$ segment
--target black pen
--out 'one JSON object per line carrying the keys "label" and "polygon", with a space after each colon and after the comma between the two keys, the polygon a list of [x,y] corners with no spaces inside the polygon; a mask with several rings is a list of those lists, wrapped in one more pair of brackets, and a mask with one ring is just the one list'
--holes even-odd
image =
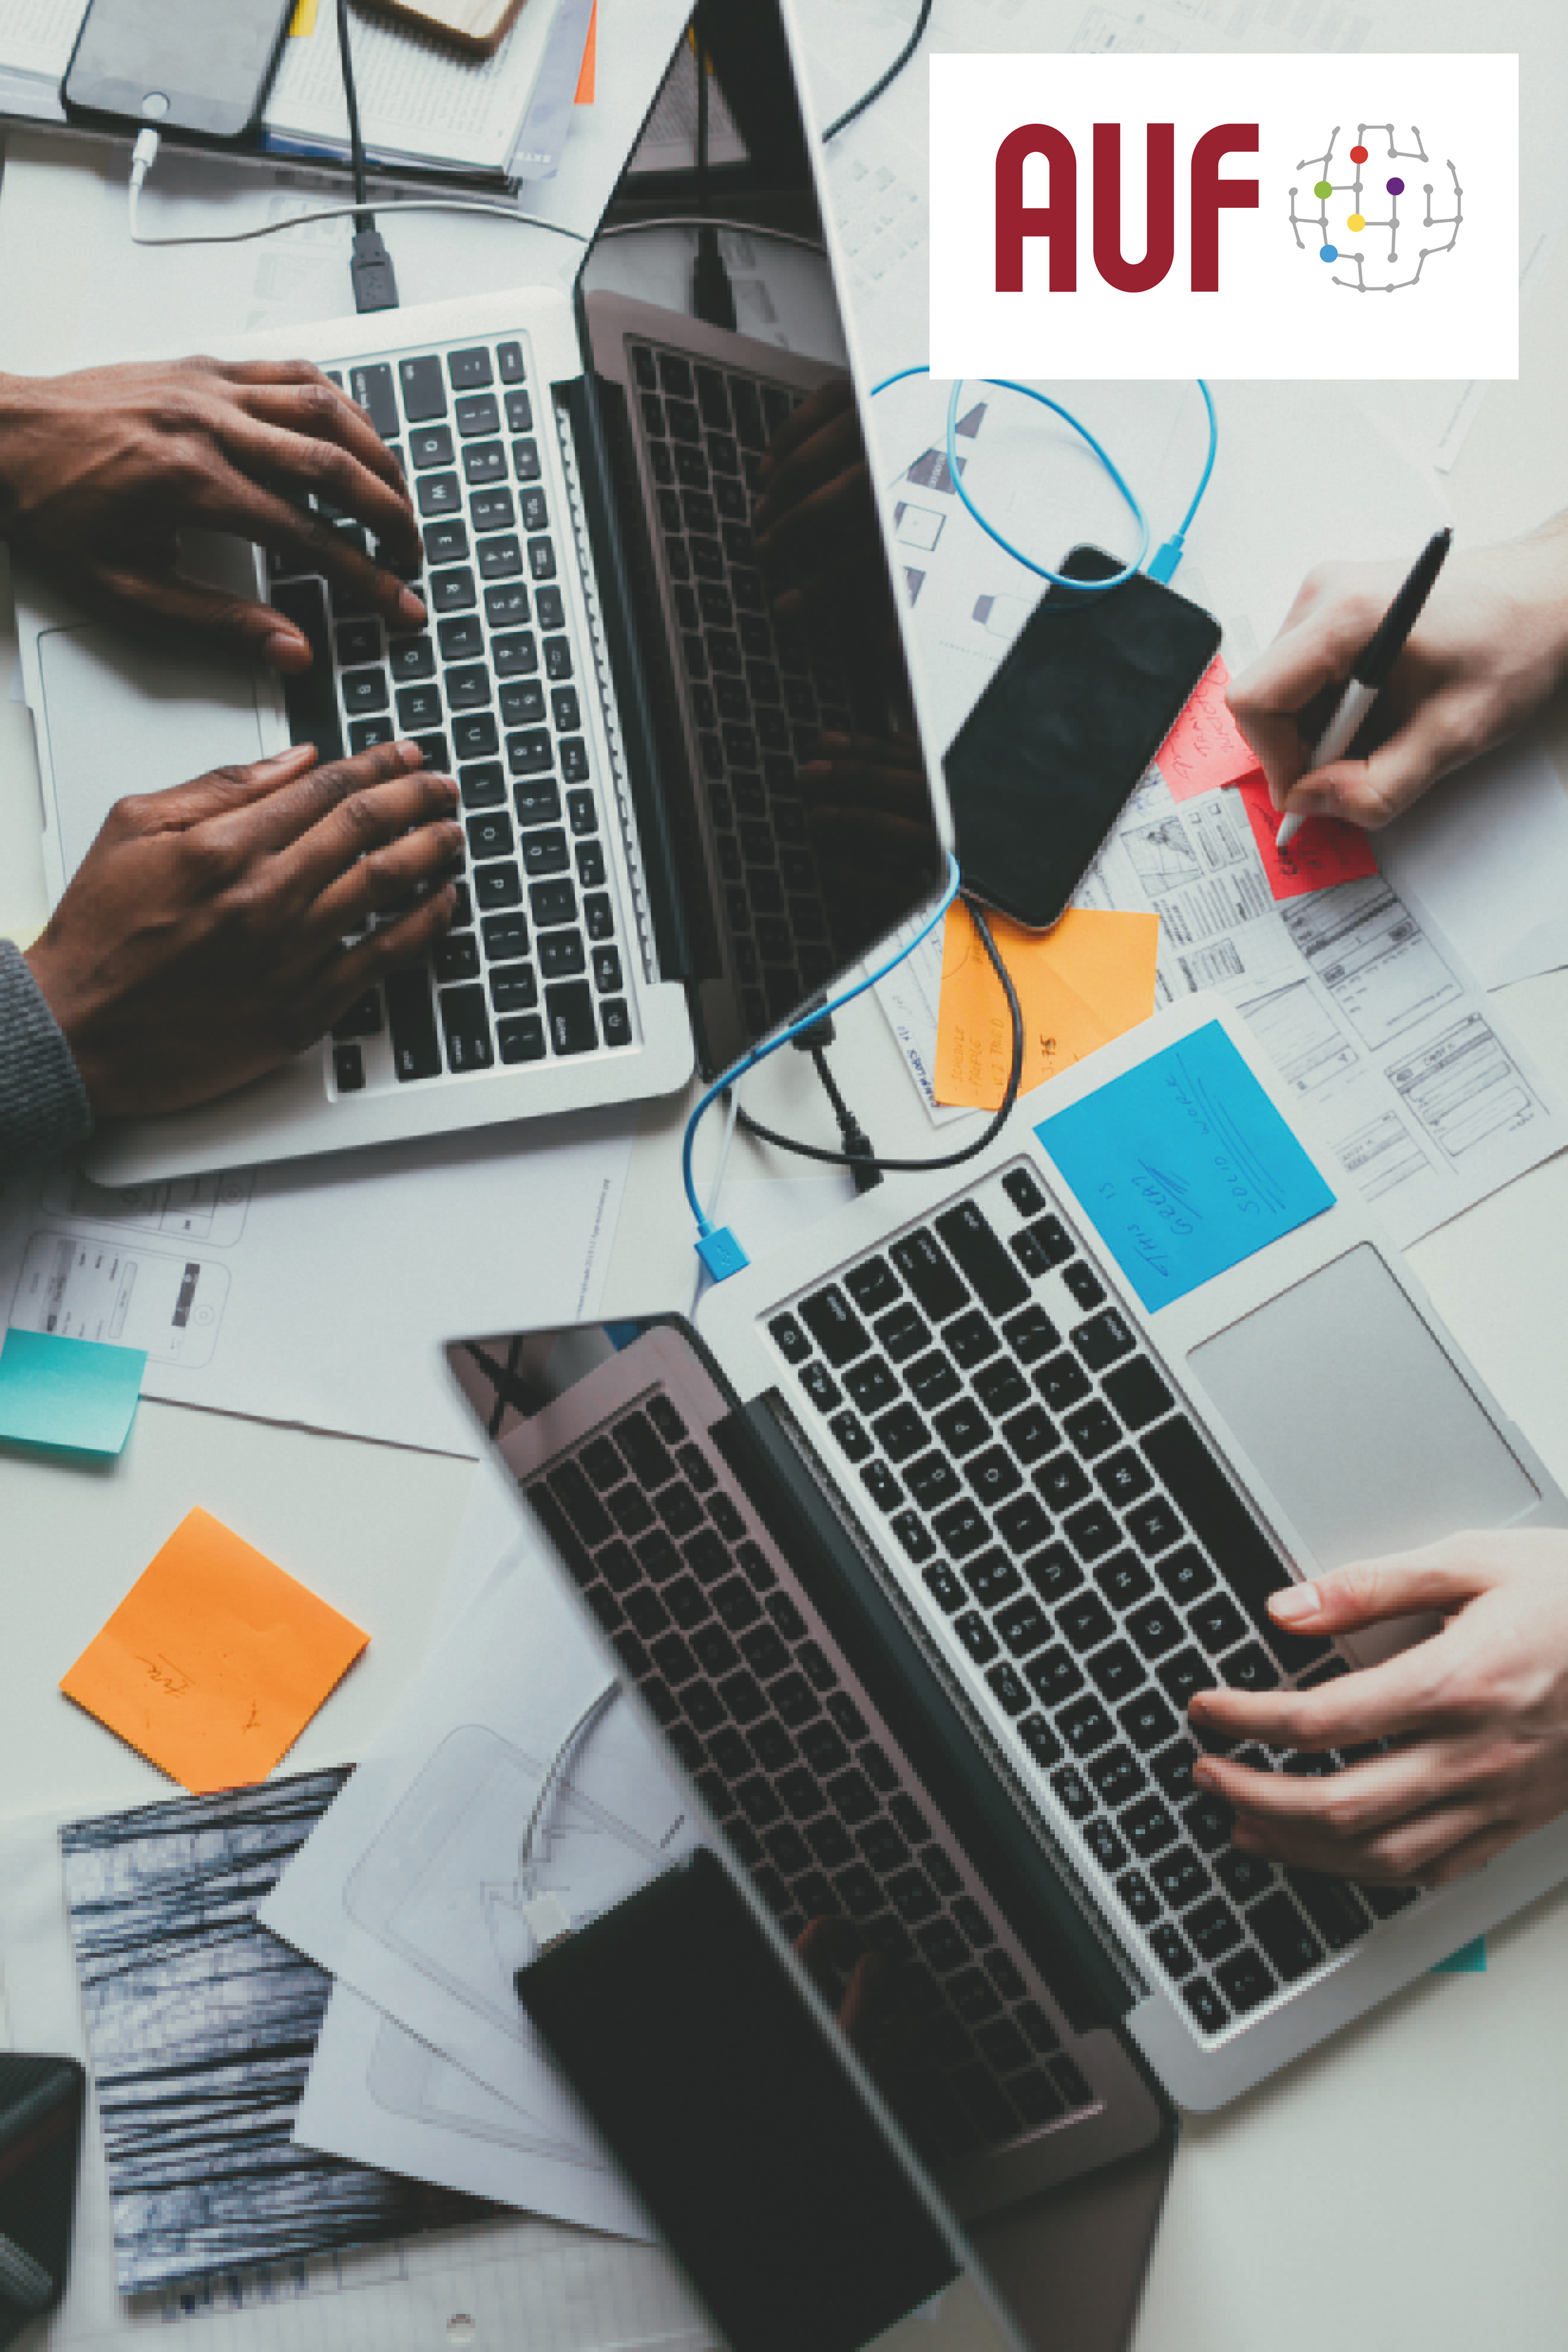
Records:
{"label": "black pen", "polygon": [[[1445,527],[1430,539],[1376,630],[1352,666],[1352,677],[1312,753],[1311,767],[1321,767],[1339,758],[1352,743],[1386,680],[1415,623],[1446,559],[1454,535],[1451,527]],[[1277,835],[1277,849],[1284,849],[1305,820],[1300,813],[1289,812],[1282,816]]]}

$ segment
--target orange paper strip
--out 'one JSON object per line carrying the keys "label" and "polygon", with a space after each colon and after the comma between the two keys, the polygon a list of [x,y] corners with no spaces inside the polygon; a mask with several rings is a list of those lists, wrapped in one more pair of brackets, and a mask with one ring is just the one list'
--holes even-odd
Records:
{"label": "orange paper strip", "polygon": [[1282,901],[1342,882],[1374,875],[1378,870],[1368,835],[1360,827],[1340,820],[1309,817],[1282,853],[1277,846],[1276,838],[1280,818],[1274,807],[1261,770],[1257,769],[1240,782],[1240,791],[1274,898]]}
{"label": "orange paper strip", "polygon": [[1182,710],[1154,761],[1174,800],[1182,800],[1235,782],[1256,764],[1256,756],[1236,725],[1224,697],[1230,677],[1222,657],[1216,655]]}
{"label": "orange paper strip", "polygon": [[[1071,908],[1049,934],[1032,933],[994,913],[990,927],[1019,996],[1026,1033],[1022,1086],[1026,1092],[1149,1017],[1153,1009],[1159,921],[1155,915]],[[1005,999],[966,908],[960,902],[946,915],[934,1088],[939,1103],[995,1109],[1003,1100],[1012,1052],[1012,1031]]]}
{"label": "orange paper strip", "polygon": [[257,1783],[277,1765],[367,1643],[366,1634],[203,1509],[191,1511],[62,1681],[60,1689],[195,1795]]}
{"label": "orange paper strip", "polygon": [[593,103],[595,96],[597,0],[595,0],[590,16],[582,65],[574,101],[581,106]]}

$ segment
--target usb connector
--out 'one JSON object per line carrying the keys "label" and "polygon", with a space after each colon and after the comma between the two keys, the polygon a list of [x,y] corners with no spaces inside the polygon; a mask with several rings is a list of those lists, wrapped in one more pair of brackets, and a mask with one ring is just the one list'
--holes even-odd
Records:
{"label": "usb connector", "polygon": [[359,229],[353,236],[351,272],[357,312],[363,314],[398,307],[399,299],[393,265],[385,243],[377,229]]}

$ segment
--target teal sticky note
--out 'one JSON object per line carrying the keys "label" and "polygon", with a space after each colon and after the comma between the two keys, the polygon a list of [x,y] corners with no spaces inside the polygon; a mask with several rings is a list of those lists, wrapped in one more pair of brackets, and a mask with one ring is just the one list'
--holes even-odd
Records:
{"label": "teal sticky note", "polygon": [[10,1328],[0,1349],[0,1437],[27,1444],[105,1455],[118,1454],[123,1447],[135,1412],[146,1357],[142,1350]]}
{"label": "teal sticky note", "polygon": [[1164,1049],[1036,1129],[1145,1307],[1152,1310],[1174,1301],[1334,1204],[1334,1196],[1217,1021]]}
{"label": "teal sticky note", "polygon": [[1435,1965],[1430,1973],[1485,1973],[1488,1964],[1485,1937],[1481,1936],[1474,1939]]}

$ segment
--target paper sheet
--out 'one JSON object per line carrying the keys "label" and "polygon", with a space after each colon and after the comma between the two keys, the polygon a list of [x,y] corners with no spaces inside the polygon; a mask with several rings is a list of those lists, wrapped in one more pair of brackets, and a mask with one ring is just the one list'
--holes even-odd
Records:
{"label": "paper sheet", "polygon": [[132,1346],[61,1335],[56,1331],[10,1329],[0,1346],[0,1439],[100,1455],[118,1455],[124,1446],[135,1412],[146,1359],[143,1351]]}
{"label": "paper sheet", "polygon": [[1255,768],[1236,787],[1246,812],[1268,887],[1277,902],[1295,898],[1340,883],[1375,875],[1379,870],[1370,838],[1364,830],[1345,821],[1310,817],[1283,849],[1279,845],[1279,813],[1276,810],[1261,771]]}
{"label": "paper sheet", "polygon": [[194,1794],[257,1784],[273,1769],[366,1645],[369,1636],[205,1510],[188,1514],[62,1681],[60,1689]]}
{"label": "paper sheet", "polygon": [[[514,1562],[502,1568],[438,1648],[349,1785],[265,1906],[265,1924],[519,2114],[496,2190],[536,2210],[627,2235],[647,2235],[648,2225],[539,2048],[516,2000],[512,1978],[534,1949],[521,1906],[534,1891],[554,1890],[577,1922],[590,1918],[685,1847],[688,1818],[633,1714],[616,1699],[572,1754],[542,1825],[542,1848],[526,1861],[521,1849],[542,1780],[563,1738],[606,1682],[604,1665],[561,1591],[537,1537],[530,1531]],[[361,2120],[373,2088],[362,2080],[353,2104]],[[448,2107],[431,2117],[447,2130],[463,2127]]]}
{"label": "paper sheet", "polygon": [[1417,894],[1489,989],[1568,964],[1568,795],[1553,764],[1537,740],[1526,734],[1442,780],[1376,838],[1378,862],[1393,887]]}
{"label": "paper sheet", "polygon": [[1221,656],[1215,656],[1156,755],[1156,764],[1174,800],[1184,800],[1206,791],[1237,782],[1256,766],[1256,756],[1237,726],[1225,699],[1230,674]]}
{"label": "paper sheet", "polygon": [[[712,2336],[669,2258],[656,2247],[617,2240],[586,2240],[579,2231],[539,2219],[510,2218],[293,2260],[235,2269],[195,2287],[121,2298],[115,2290],[110,2200],[101,2123],[90,2078],[69,2274],[63,2305],[36,2335],[39,2352],[131,2352],[154,2328],[193,2324],[192,2339],[211,2352],[423,2352],[449,2341],[470,2340],[480,2346],[548,2346],[551,2352],[627,2352],[656,2345],[664,2352],[711,2352]],[[0,1962],[16,2045],[89,2059],[67,1915],[56,1813],[0,1821]]]}
{"label": "paper sheet", "polygon": [[633,1114],[622,1111],[440,1138],[367,1151],[109,1192],[66,1171],[0,1185],[0,1315],[14,1328],[57,1328],[146,1349],[142,1393],[289,1423],[471,1455],[478,1450],[472,1421],[455,1400],[439,1350],[452,1333],[532,1317],[566,1323],[593,1314],[601,1292],[630,1155]]}
{"label": "paper sheet", "polygon": [[1215,1022],[1118,1077],[1036,1129],[1145,1307],[1152,1310],[1174,1301],[1332,1206],[1334,1196],[1219,1024]]}
{"label": "paper sheet", "polygon": [[[993,938],[1013,980],[1024,1018],[1025,1051],[1021,1087],[1026,1093],[1148,1017],[1154,1010],[1159,917],[1071,908],[1048,934],[1032,933],[997,915],[989,919]],[[1003,992],[966,908],[957,903],[946,915],[937,1042],[936,1094],[942,1103],[995,1109],[1003,1101],[1013,1055],[1012,1024]]]}

